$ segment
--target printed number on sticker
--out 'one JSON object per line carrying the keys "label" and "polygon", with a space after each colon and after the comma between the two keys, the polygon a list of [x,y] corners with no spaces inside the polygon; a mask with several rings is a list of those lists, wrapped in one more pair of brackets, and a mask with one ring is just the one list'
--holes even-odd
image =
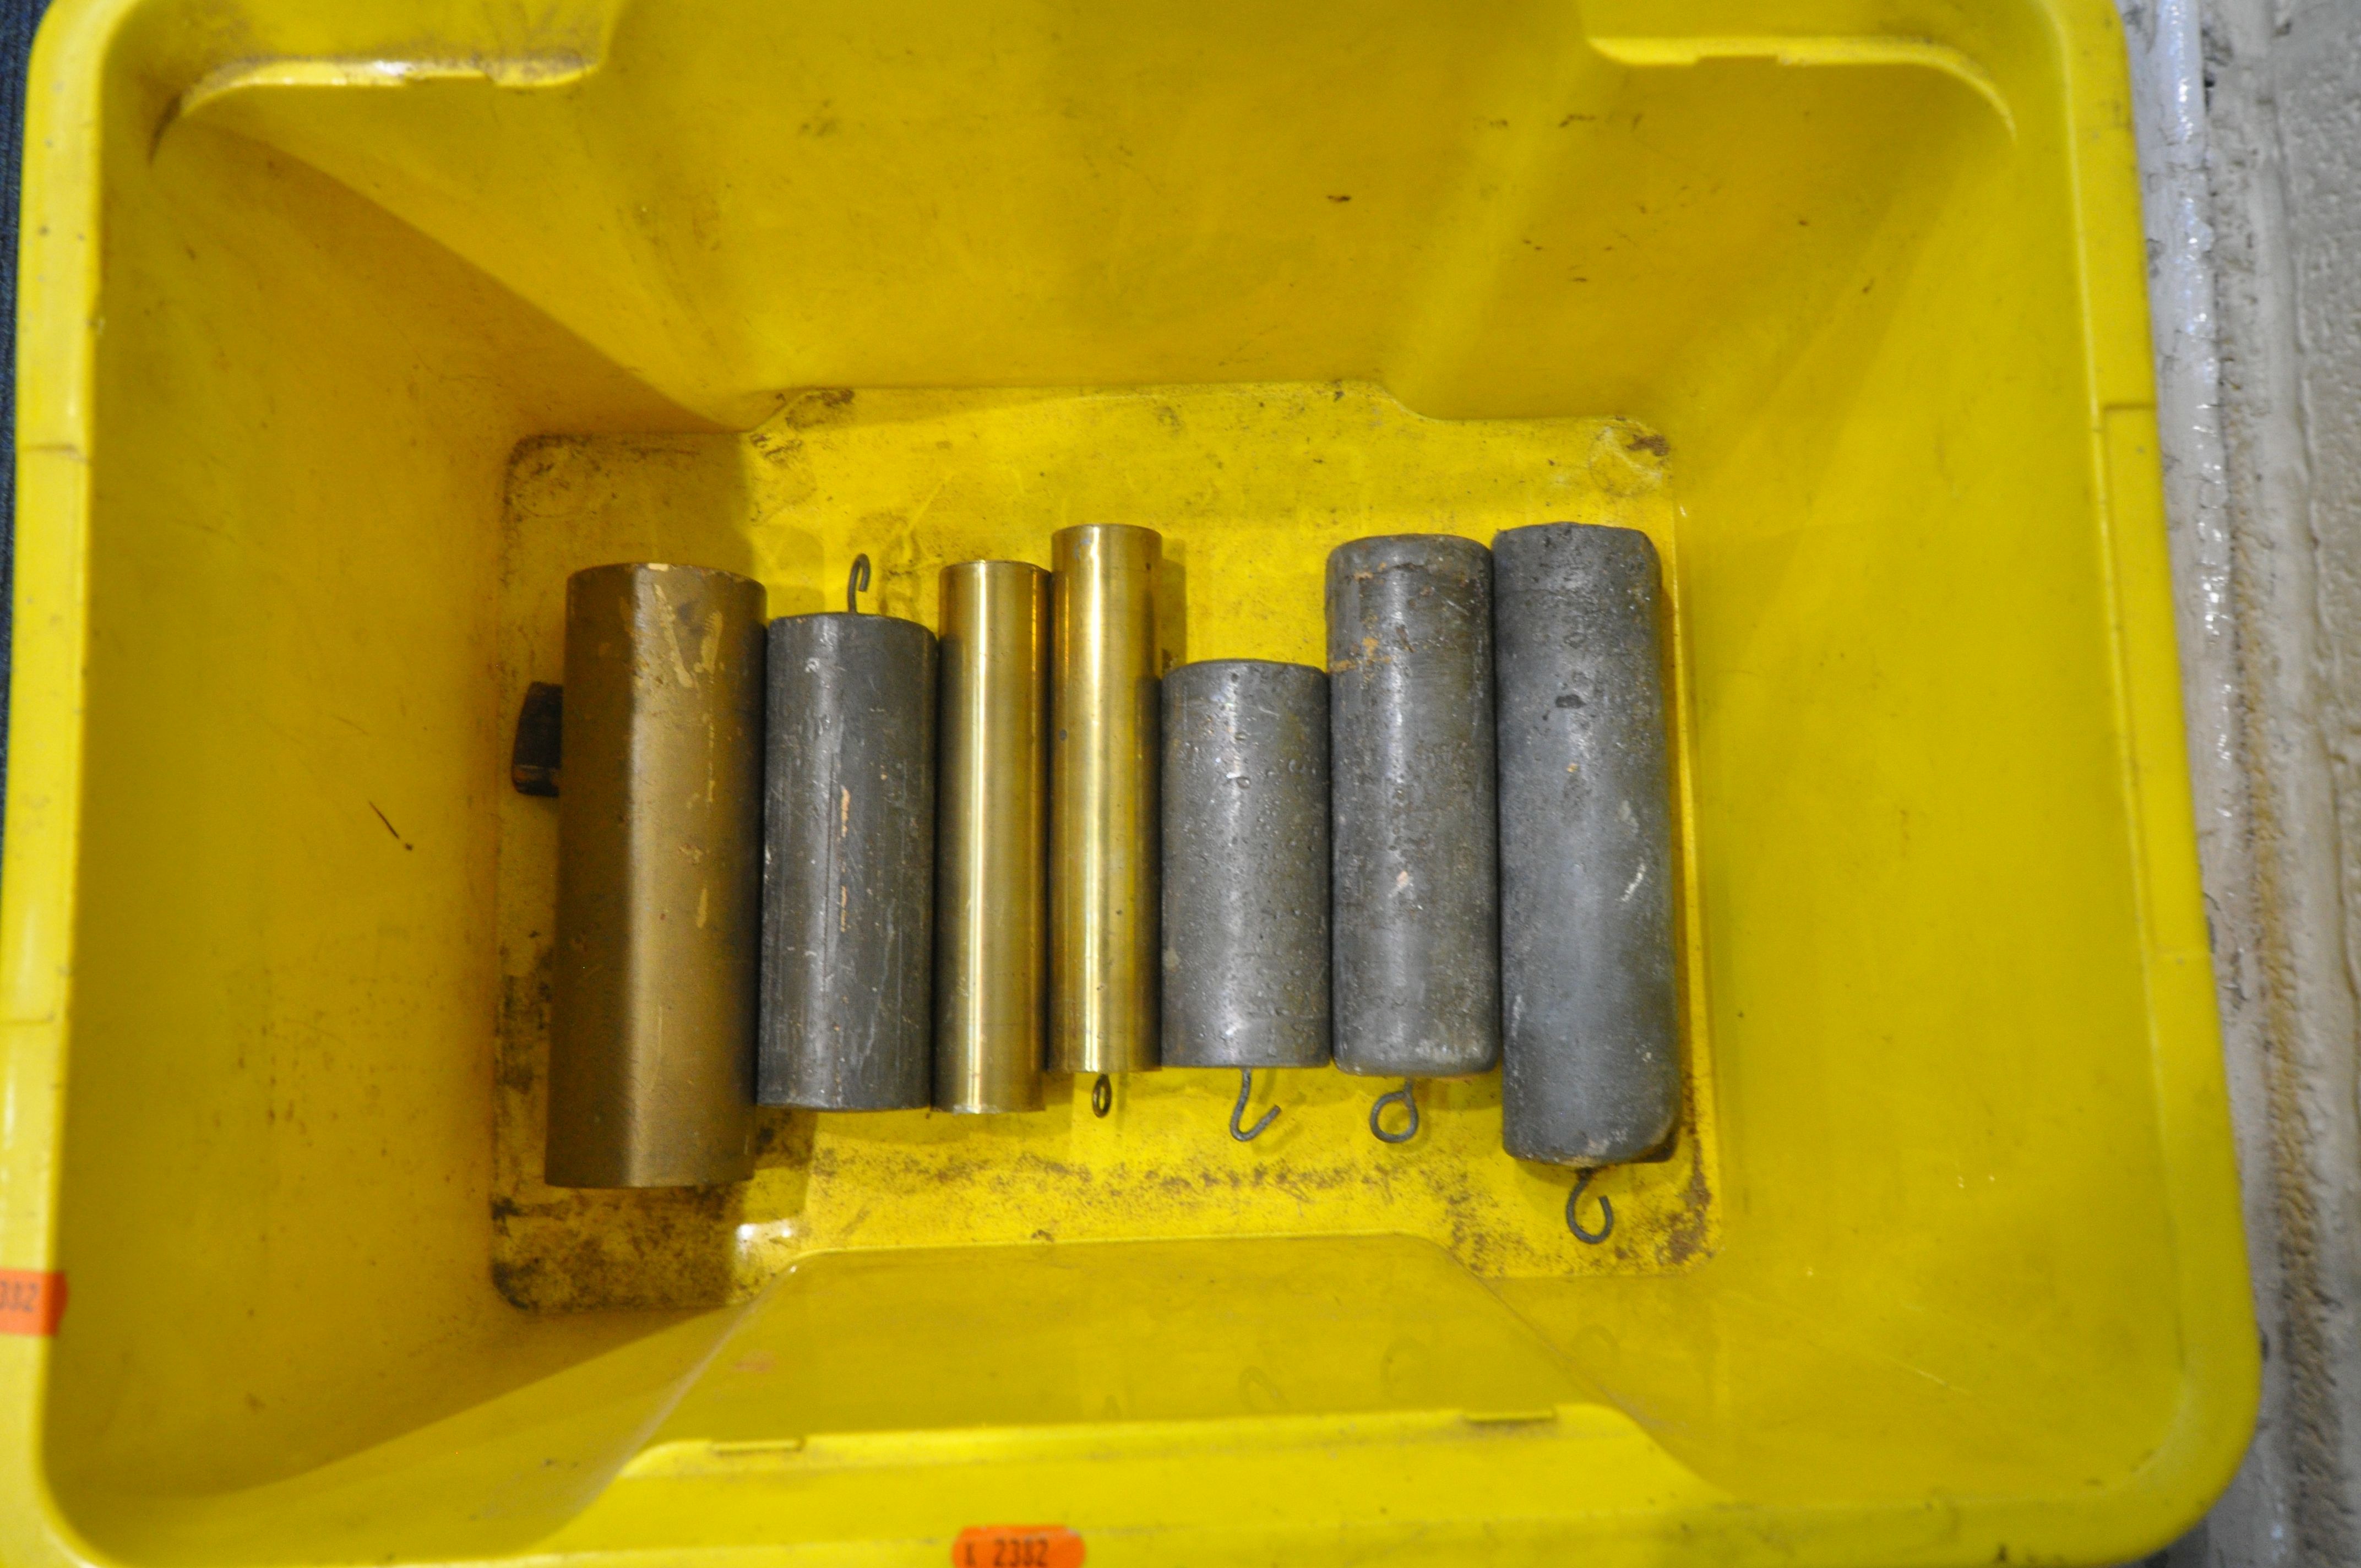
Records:
{"label": "printed number on sticker", "polygon": [[952,1568],[1081,1568],[1084,1559],[1083,1542],[1077,1533],[1063,1526],[992,1526],[963,1529],[952,1546]]}
{"label": "printed number on sticker", "polygon": [[65,1277],[60,1273],[33,1270],[0,1269],[0,1333],[44,1336],[55,1333],[66,1302]]}

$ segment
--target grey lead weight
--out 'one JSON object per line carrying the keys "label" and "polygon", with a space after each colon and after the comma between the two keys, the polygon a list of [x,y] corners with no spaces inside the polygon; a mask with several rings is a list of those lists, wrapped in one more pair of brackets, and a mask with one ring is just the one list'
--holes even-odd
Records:
{"label": "grey lead weight", "polygon": [[1311,666],[1251,660],[1188,663],[1167,672],[1162,681],[1162,1060],[1166,1066],[1246,1069],[1319,1067],[1330,1058],[1328,680]]}
{"label": "grey lead weight", "polygon": [[932,953],[937,640],[918,623],[883,616],[819,612],[770,623],[761,1015],[757,1075],[759,1102],[830,1111],[883,1110],[927,1106],[932,1091]]}
{"label": "grey lead weight", "polygon": [[1334,1052],[1338,1067],[1350,1073],[1406,1078],[1460,1078],[1488,1071],[1499,1060],[1499,950],[1490,554],[1482,544],[1455,535],[1398,535],[1351,541],[1330,554],[1325,578],[1331,690]]}
{"label": "grey lead weight", "polygon": [[1646,534],[1616,527],[1558,523],[1508,530],[1494,539],[1499,778],[1505,1148],[1515,1157],[1583,1168],[1619,1163],[1655,1153],[1672,1134],[1680,1101],[1666,719],[1657,554]]}

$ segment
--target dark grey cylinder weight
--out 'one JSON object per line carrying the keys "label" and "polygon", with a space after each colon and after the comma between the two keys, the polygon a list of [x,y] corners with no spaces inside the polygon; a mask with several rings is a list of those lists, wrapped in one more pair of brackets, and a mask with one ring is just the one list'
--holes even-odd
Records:
{"label": "dark grey cylinder weight", "polygon": [[1401,535],[1356,540],[1331,552],[1325,577],[1331,691],[1334,1051],[1338,1067],[1354,1074],[1416,1078],[1459,1078],[1488,1071],[1499,1056],[1491,558],[1483,545],[1454,535]]}
{"label": "dark grey cylinder weight", "polygon": [[762,983],[758,1066],[758,1102],[832,1112],[924,1107],[931,1099],[932,887],[935,815],[936,638],[920,624],[885,616],[827,613],[782,618],[769,625]]}
{"label": "dark grey cylinder weight", "polygon": [[1166,1066],[1251,1069],[1319,1067],[1330,1059],[1328,680],[1322,671],[1304,665],[1240,659],[1182,664],[1162,677],[1162,1061]]}
{"label": "dark grey cylinder weight", "polygon": [[1618,1163],[1657,1152],[1673,1132],[1681,1093],[1674,951],[1670,798],[1658,561],[1649,538],[1630,529],[1563,523],[1509,530],[1494,539],[1499,730],[1504,1145],[1515,1157],[1585,1168]]}

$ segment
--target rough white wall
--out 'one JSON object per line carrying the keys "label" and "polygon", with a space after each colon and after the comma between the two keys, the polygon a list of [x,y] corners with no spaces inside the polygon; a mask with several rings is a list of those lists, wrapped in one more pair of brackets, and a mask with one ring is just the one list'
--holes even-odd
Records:
{"label": "rough white wall", "polygon": [[2192,766],[2265,1365],[2260,1428],[2241,1475],[2204,1524],[2161,1558],[2177,1567],[2361,1562],[2361,1107],[2356,1102],[2356,970],[2361,937],[2361,5],[2352,0],[2126,0],[2145,184],[2159,386]]}

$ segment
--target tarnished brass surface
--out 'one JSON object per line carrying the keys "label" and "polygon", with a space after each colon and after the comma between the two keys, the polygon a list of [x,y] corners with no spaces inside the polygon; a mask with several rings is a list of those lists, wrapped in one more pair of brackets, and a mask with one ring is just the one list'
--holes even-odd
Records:
{"label": "tarnished brass surface", "polygon": [[954,1113],[1002,1113],[1041,1109],[1046,979],[1046,847],[1048,800],[1048,674],[1050,637],[1049,575],[1027,562],[981,561],[949,565],[940,572],[938,828],[937,852],[935,1106]]}
{"label": "tarnished brass surface", "polygon": [[1150,530],[1121,524],[1063,529],[1053,535],[1054,623],[1051,661],[1050,922],[1049,1069],[1088,1073],[1148,1070],[1159,1067],[1159,698],[1156,605],[1161,562],[1161,538]]}
{"label": "tarnished brass surface", "polygon": [[759,953],[765,597],[762,584],[725,571],[684,565],[616,565],[577,572],[568,581],[557,919],[546,1170],[551,1185],[582,1187],[684,1187],[741,1180],[752,1172],[752,1066]]}

